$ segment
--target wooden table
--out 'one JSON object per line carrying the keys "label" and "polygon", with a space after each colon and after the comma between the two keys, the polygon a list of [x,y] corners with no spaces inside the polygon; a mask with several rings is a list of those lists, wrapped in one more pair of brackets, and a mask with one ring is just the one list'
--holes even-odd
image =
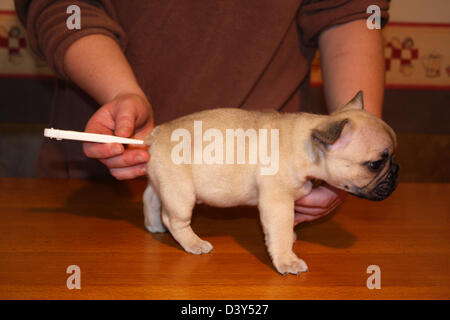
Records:
{"label": "wooden table", "polygon": [[[210,241],[215,247],[212,254],[197,256],[184,252],[169,234],[150,234],[144,229],[141,196],[145,186],[145,180],[124,183],[116,182],[93,182],[70,180],[0,179],[0,298],[5,299],[208,299],[407,299],[450,298],[449,260],[450,256],[450,184],[400,184],[398,189],[388,200],[377,203],[350,197],[334,215],[323,220],[297,227],[298,239],[294,251],[308,263],[310,271],[299,276],[281,276],[274,269],[266,253],[256,208],[217,209],[198,206],[194,215],[193,227],[201,237]],[[366,286],[368,265],[379,265],[381,272],[381,289],[369,290]],[[81,289],[69,290],[65,283],[69,275],[65,271],[72,264],[81,268]]]}

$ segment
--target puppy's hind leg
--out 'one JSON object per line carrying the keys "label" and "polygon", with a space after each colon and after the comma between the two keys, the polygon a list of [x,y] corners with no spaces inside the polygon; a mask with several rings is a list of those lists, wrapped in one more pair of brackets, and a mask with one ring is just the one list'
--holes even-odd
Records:
{"label": "puppy's hind leg", "polygon": [[167,230],[162,223],[161,218],[161,202],[151,184],[149,183],[143,195],[144,216],[144,220],[145,226],[147,230],[153,233],[162,232],[166,232]]}
{"label": "puppy's hind leg", "polygon": [[[182,189],[180,185],[176,186],[172,184],[170,192],[161,192],[162,199],[162,218],[165,226],[167,227],[174,238],[186,251],[195,254],[209,253],[214,247],[207,241],[203,240],[195,234],[191,227],[191,223],[192,211],[195,205],[195,196],[193,188],[184,186]],[[178,196],[173,197],[174,193]]]}

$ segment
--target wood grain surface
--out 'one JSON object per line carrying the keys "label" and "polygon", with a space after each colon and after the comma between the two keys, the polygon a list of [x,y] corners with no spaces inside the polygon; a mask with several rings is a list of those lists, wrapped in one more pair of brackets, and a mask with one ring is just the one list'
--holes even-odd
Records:
{"label": "wood grain surface", "polygon": [[[151,234],[144,229],[141,196],[146,184],[144,180],[128,182],[92,182],[74,180],[0,179],[0,298],[5,299],[346,299],[450,299],[449,259],[450,255],[450,184],[401,184],[390,198],[382,202],[372,202],[350,197],[335,214],[317,222],[300,225],[296,229],[299,238],[293,250],[308,263],[310,272],[295,276],[282,276],[275,271],[266,252],[257,210],[245,207],[222,209],[197,206],[194,213],[193,228],[202,237],[214,245],[213,253],[197,256],[184,252],[169,234]],[[369,290],[366,286],[368,265],[378,265],[381,270],[381,289]],[[68,265],[78,265],[81,270],[81,289],[69,290],[66,285]]]}

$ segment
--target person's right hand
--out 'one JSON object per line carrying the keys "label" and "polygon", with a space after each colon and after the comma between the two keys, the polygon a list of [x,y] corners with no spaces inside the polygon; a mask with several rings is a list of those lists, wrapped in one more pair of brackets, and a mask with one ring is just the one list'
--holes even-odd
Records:
{"label": "person's right hand", "polygon": [[[91,117],[86,126],[85,132],[112,135],[129,138],[144,139],[153,129],[153,115],[151,106],[145,96],[134,94],[123,94],[116,97],[111,101],[100,107],[95,114]],[[149,161],[148,146],[129,145],[126,149],[122,144],[114,143],[105,144],[97,143],[83,143],[83,151],[87,157],[98,159],[109,168],[111,175],[120,180],[131,179],[146,174],[146,163]]]}
{"label": "person's right hand", "polygon": [[324,183],[314,188],[313,188],[311,192],[299,199],[295,203],[295,217],[294,226],[305,221],[310,221],[318,219],[327,215],[333,211],[345,200],[347,193],[344,191],[330,185]]}

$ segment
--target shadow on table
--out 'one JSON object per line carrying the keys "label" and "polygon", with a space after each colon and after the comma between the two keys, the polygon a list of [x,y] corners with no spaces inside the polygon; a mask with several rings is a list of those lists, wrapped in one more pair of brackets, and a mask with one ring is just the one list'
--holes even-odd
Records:
{"label": "shadow on table", "polygon": [[[197,232],[200,237],[206,237],[231,236],[237,243],[255,256],[263,263],[271,267],[273,267],[266,249],[264,239],[264,235],[260,224],[259,215],[257,208],[253,207],[213,208],[203,205],[198,205],[194,210],[192,225],[193,229]],[[337,212],[312,222],[306,222],[296,227],[297,239],[307,242],[313,243],[332,248],[341,249],[350,247],[356,240],[356,236],[339,226],[341,225],[332,219]]]}
{"label": "shadow on table", "polygon": [[[130,188],[127,183],[120,183],[113,181],[92,181],[70,191],[65,207],[57,208],[32,208],[32,212],[56,213],[60,212],[72,214],[79,216],[123,220],[137,227],[143,231],[148,232],[144,226],[143,209],[141,195],[146,185],[142,183],[142,188]],[[211,238],[223,236],[230,236],[241,246],[268,266],[273,267],[265,247],[263,232],[260,224],[258,210],[254,207],[215,208],[204,205],[197,205],[194,210],[192,222],[192,228],[200,237]],[[312,222],[306,222],[296,227],[295,231],[299,240],[333,248],[348,248],[357,240],[355,236],[344,229],[336,222],[332,220],[332,214]],[[182,250],[169,233],[150,234],[156,240],[166,245]],[[214,246],[214,239],[210,240]]]}
{"label": "shadow on table", "polygon": [[127,183],[122,183],[111,180],[96,180],[87,182],[80,186],[71,185],[70,182],[62,187],[70,189],[64,207],[42,207],[29,209],[31,212],[46,213],[67,213],[85,217],[92,217],[104,219],[124,220],[144,230],[142,207],[142,201],[136,199],[136,190],[131,189]]}

